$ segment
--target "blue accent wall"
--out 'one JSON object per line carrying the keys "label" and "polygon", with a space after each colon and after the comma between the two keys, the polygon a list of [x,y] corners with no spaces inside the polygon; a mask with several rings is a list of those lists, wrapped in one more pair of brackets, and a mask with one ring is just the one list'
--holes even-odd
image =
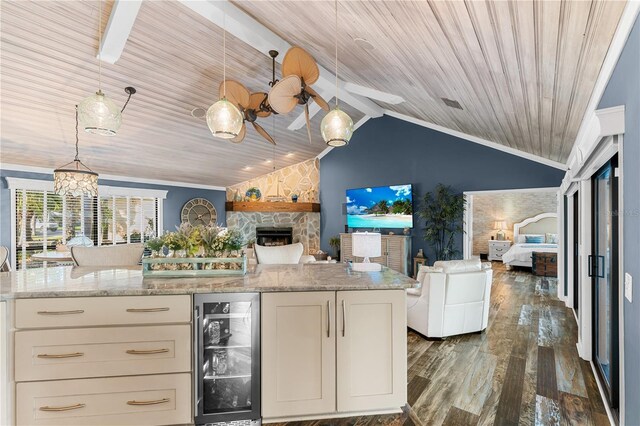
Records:
{"label": "blue accent wall", "polygon": [[[176,225],[180,225],[180,212],[182,207],[188,200],[198,197],[207,199],[212,202],[218,212],[218,223],[226,225],[225,199],[226,191],[200,189],[183,187],[139,183],[99,179],[100,185],[161,190],[167,190],[167,197],[163,202],[163,230],[174,230]],[[27,179],[52,180],[52,174],[33,173],[5,170],[0,170],[0,245],[11,248],[11,197],[5,177],[11,177]]]}
{"label": "blue accent wall", "polygon": [[640,261],[640,189],[640,22],[640,18],[637,18],[631,33],[598,106],[599,109],[621,105],[625,105],[625,132],[623,142],[623,170],[624,178],[622,192],[624,199],[624,228],[622,237],[624,248],[624,271],[632,275],[634,303],[624,300],[624,346],[625,368],[624,372],[626,405],[625,410],[625,421],[627,425],[640,425],[640,351]]}
{"label": "blue accent wall", "polygon": [[[355,132],[348,147],[334,149],[321,159],[320,165],[321,237],[321,246],[324,251],[332,252],[328,242],[329,238],[343,232],[346,219],[342,209],[346,189],[412,183],[414,192],[414,212],[418,209],[425,193],[433,190],[438,183],[450,185],[459,192],[485,190],[556,187],[560,185],[565,172],[554,168],[443,133],[388,116],[384,116],[367,122]],[[432,263],[434,254],[423,241],[423,222],[414,214],[414,228],[412,232],[412,249],[414,254],[422,247]],[[457,239],[458,248],[462,251],[462,234]],[[393,230],[399,234],[403,230]]]}

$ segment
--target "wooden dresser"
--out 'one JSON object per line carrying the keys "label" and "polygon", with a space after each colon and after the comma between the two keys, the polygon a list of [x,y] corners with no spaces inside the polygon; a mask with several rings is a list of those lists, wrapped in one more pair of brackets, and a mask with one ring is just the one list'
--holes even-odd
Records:
{"label": "wooden dresser", "polygon": [[532,252],[532,270],[533,274],[538,276],[553,277],[557,277],[557,253],[545,252]]}
{"label": "wooden dresser", "polygon": [[[380,257],[370,258],[371,262],[379,263],[403,274],[409,275],[411,268],[411,237],[403,235],[382,235],[381,244],[381,251],[382,255]],[[352,254],[352,233],[340,233],[340,247],[341,259],[343,262],[348,261],[361,261],[361,258],[355,258]]]}

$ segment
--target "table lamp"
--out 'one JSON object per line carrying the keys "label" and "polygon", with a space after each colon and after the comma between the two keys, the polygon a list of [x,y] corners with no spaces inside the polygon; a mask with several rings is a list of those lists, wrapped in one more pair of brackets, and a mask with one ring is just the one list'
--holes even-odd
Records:
{"label": "table lamp", "polygon": [[377,263],[371,263],[369,257],[381,257],[381,233],[376,233],[361,232],[352,234],[352,255],[364,258],[362,263],[352,263],[352,269],[358,271],[381,271],[381,265]]}
{"label": "table lamp", "polygon": [[504,230],[507,226],[506,221],[500,220],[499,221],[495,221],[494,224],[493,229],[498,231],[496,235],[496,239],[499,240],[505,240],[505,235]]}

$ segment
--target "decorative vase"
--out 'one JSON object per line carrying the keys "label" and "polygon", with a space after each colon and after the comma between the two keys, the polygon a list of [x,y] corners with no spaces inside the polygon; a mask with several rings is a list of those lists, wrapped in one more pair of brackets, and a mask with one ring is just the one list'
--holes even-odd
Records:
{"label": "decorative vase", "polygon": [[296,195],[295,193],[291,195],[291,199],[293,203],[297,203],[298,202],[298,198],[299,198],[297,194]]}

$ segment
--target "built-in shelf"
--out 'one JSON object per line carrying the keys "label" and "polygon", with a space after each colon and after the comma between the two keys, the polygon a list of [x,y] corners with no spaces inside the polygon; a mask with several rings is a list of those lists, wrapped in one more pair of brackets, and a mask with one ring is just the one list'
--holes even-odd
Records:
{"label": "built-in shelf", "polygon": [[244,212],[320,212],[320,204],[316,203],[298,202],[299,203],[287,202],[259,202],[226,202],[225,207],[227,212],[233,211]]}

